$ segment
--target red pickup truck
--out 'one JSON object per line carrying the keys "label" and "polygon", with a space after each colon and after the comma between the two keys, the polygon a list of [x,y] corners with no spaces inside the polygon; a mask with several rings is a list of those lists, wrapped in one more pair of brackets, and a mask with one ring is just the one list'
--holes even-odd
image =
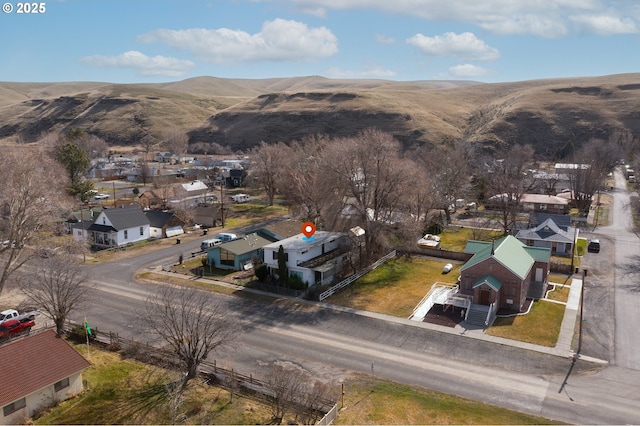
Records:
{"label": "red pickup truck", "polygon": [[4,321],[0,324],[0,339],[6,338],[10,336],[24,333],[28,333],[35,324],[35,320],[27,318],[23,318],[21,319],[11,319]]}

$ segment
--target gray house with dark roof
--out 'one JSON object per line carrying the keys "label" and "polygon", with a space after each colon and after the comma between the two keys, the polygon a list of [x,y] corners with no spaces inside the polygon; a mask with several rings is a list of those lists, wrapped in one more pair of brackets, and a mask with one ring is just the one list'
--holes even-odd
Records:
{"label": "gray house with dark roof", "polygon": [[144,212],[150,223],[150,238],[160,238],[171,237],[183,234],[184,232],[183,227],[185,223],[182,219],[178,218],[173,212],[168,212],[152,210],[149,210]]}
{"label": "gray house with dark roof", "polygon": [[572,255],[574,243],[578,236],[579,230],[574,227],[570,227],[568,219],[562,221],[563,225],[556,223],[556,219],[548,216],[544,221],[532,228],[521,230],[517,233],[516,238],[528,246],[550,248],[553,255],[568,256]]}
{"label": "gray house with dark roof", "polygon": [[103,248],[118,247],[145,240],[150,239],[150,224],[149,220],[139,206],[135,205],[120,208],[106,209],[101,212],[88,230],[90,239],[96,248]]}

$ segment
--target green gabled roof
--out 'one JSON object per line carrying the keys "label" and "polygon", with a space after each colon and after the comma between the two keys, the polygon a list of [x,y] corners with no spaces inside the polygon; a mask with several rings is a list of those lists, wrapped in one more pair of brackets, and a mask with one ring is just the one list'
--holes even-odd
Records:
{"label": "green gabled roof", "polygon": [[531,256],[535,261],[544,262],[550,262],[551,251],[549,248],[537,247],[533,247],[525,246],[524,248]]}
{"label": "green gabled roof", "polygon": [[492,243],[488,242],[469,241],[464,251],[475,255],[460,269],[463,271],[473,266],[490,258],[494,259],[511,271],[521,279],[526,277],[534,262],[535,257],[527,250],[525,245],[514,237],[509,235]]}
{"label": "green gabled roof", "polygon": [[488,275],[486,276],[481,278],[477,281],[472,286],[474,289],[480,286],[485,283],[489,285],[495,292],[499,291],[502,285],[502,284],[497,278],[492,275]]}

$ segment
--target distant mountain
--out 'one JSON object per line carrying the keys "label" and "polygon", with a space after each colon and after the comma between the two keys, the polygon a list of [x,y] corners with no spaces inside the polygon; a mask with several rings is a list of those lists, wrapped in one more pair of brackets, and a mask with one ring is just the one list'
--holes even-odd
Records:
{"label": "distant mountain", "polygon": [[594,137],[605,139],[613,132],[624,128],[640,136],[640,73],[586,78],[555,79],[493,84],[453,81],[334,80],[316,76],[289,78],[252,80],[199,77],[171,83],[122,85],[96,82],[50,83],[0,83],[0,140],[32,142],[49,132],[59,132],[74,127],[81,127],[115,145],[134,145],[148,133],[160,139],[163,130],[170,127],[189,129],[190,145],[202,149],[212,142],[238,150],[247,150],[261,141],[271,142],[301,139],[308,134],[323,133],[334,136],[350,136],[367,127],[376,127],[394,134],[407,148],[423,145],[436,145],[463,138],[477,143],[489,150],[516,143],[533,145],[538,153],[551,157],[561,157],[571,149]]}

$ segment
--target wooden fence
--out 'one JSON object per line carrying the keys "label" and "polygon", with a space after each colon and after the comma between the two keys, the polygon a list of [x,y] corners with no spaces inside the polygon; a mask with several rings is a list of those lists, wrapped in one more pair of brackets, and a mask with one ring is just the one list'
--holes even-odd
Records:
{"label": "wooden fence", "polygon": [[[268,404],[273,400],[274,394],[266,382],[256,378],[251,374],[243,374],[236,371],[219,367],[214,359],[213,363],[204,361],[199,368],[199,375],[207,384],[221,387],[230,392],[235,392],[240,395]],[[106,349],[123,351],[125,355],[152,365],[176,370],[175,358],[171,352],[131,339],[122,338],[117,333],[94,330],[93,336],[88,342]],[[318,401],[323,408],[319,410],[311,409],[320,415],[324,415],[319,424],[330,424],[337,416],[337,404],[335,400],[323,399]],[[65,330],[78,340],[83,340],[82,336],[74,335],[82,325],[71,323]],[[303,407],[298,401],[296,405]]]}

